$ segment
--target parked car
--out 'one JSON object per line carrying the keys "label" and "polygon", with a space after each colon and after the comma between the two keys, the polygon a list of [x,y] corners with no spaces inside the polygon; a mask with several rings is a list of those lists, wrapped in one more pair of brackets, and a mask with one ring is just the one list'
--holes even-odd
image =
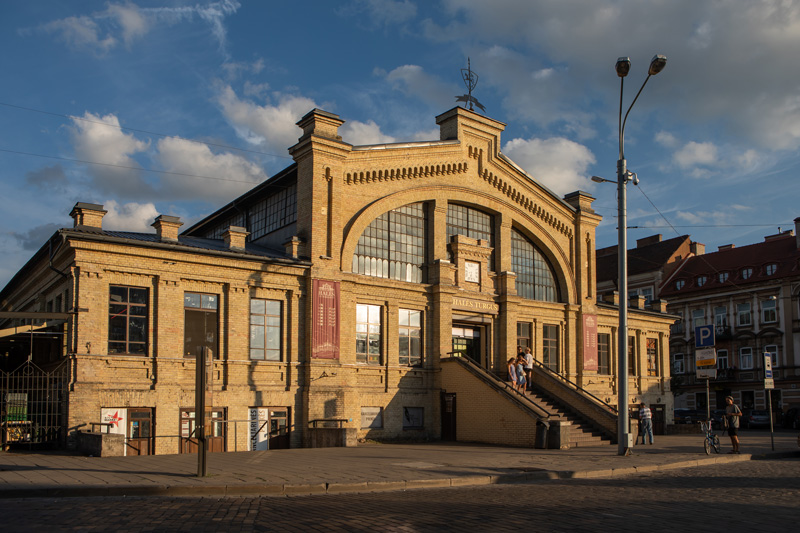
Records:
{"label": "parked car", "polygon": [[699,422],[705,420],[705,412],[693,409],[679,409],[674,409],[674,424],[694,424]]}
{"label": "parked car", "polygon": [[794,407],[787,410],[784,414],[782,418],[782,427],[789,429],[800,429],[800,408]]}
{"label": "parked car", "polygon": [[716,429],[721,429],[724,427],[725,409],[717,409],[712,411],[711,416],[712,423],[712,427]]}
{"label": "parked car", "polygon": [[769,427],[770,423],[770,416],[768,410],[754,409],[743,414],[741,426],[746,428]]}

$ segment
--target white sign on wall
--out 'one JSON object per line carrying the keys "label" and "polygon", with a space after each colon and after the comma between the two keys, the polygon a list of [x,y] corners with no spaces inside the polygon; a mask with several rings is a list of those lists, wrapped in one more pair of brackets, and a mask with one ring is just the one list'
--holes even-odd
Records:
{"label": "white sign on wall", "polygon": [[248,448],[250,451],[265,450],[269,450],[269,412],[268,408],[262,407],[254,407],[249,409],[249,435]]}

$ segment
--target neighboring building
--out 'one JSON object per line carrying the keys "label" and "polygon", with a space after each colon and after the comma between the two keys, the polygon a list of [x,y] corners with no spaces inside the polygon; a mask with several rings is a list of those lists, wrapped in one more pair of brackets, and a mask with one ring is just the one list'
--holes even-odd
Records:
{"label": "neighboring building", "polygon": [[[506,361],[520,345],[531,346],[544,374],[552,370],[558,387],[589,402],[615,402],[617,306],[595,300],[595,230],[601,219],[591,208],[592,197],[580,191],[559,199],[499,152],[504,124],[458,107],[437,117],[442,140],[369,146],[350,146],[337,133],[343,121],[333,114],[315,109],[298,122],[303,134],[290,151],[295,163],[179,235],[180,219],[159,215],[150,234],[103,230],[103,206],[79,203],[72,209],[73,228],[59,230],[0,292],[3,370],[9,373],[32,354],[37,369],[55,376],[47,394],[55,403],[47,432],[73,435],[99,421],[126,435],[129,453],[174,453],[193,450],[195,357],[204,348],[212,354],[213,395],[208,399],[212,450],[321,445],[318,429],[343,428],[344,439],[456,439],[532,446],[537,417],[548,416],[539,407],[526,404],[504,389]],[[672,413],[667,349],[670,318],[662,305],[630,312],[634,375],[630,403],[644,400]],[[17,432],[40,431],[48,424],[30,422],[39,405],[28,399],[27,414],[17,409]]]}
{"label": "neighboring building", "polygon": [[[743,409],[767,409],[767,398],[764,387],[764,354],[770,354],[774,376],[773,407],[778,421],[782,412],[800,405],[800,297],[800,217],[795,222],[795,232],[790,230],[766,237],[763,242],[736,248],[732,245],[720,247],[719,251],[689,258],[660,287],[660,296],[669,300],[668,310],[682,318],[673,328],[669,343],[676,406],[705,410],[709,402],[712,410],[724,408],[724,396],[731,395]],[[716,333],[717,377],[709,382],[711,399],[706,396],[704,380],[695,378],[695,326],[714,324]]]}
{"label": "neighboring building", "polygon": [[[692,241],[686,235],[662,241],[662,235],[659,234],[636,240],[636,248],[628,250],[627,260],[628,270],[628,297],[644,296],[646,303],[659,299],[659,287],[679,266],[688,257],[704,252],[704,245]],[[606,297],[618,290],[618,246],[612,246],[596,250],[597,264],[597,289],[599,297]]]}

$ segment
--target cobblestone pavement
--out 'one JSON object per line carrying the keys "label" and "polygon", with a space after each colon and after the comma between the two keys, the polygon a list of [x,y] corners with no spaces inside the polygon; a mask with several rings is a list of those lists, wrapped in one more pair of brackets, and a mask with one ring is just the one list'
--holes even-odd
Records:
{"label": "cobblestone pavement", "polygon": [[444,531],[649,531],[797,531],[800,520],[800,458],[747,461],[641,474],[617,479],[578,479],[547,481],[539,483],[373,493],[257,498],[125,498],[9,499],[0,501],[3,532],[52,531],[289,531],[305,532],[372,531],[401,532]]}

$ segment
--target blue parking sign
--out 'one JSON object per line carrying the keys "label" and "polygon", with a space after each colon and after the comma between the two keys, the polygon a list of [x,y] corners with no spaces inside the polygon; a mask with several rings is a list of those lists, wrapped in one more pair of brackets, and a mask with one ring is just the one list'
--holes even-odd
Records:
{"label": "blue parking sign", "polygon": [[707,348],[714,347],[715,343],[715,329],[713,325],[704,325],[695,327],[695,348]]}

